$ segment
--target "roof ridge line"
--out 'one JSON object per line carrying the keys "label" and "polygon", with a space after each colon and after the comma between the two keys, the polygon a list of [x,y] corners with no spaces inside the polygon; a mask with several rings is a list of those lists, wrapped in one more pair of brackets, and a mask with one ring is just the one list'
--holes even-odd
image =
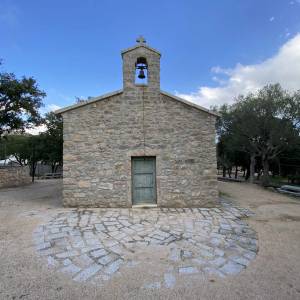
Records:
{"label": "roof ridge line", "polygon": [[[55,114],[59,114],[64,113],[71,110],[76,109],[83,106],[105,99],[109,98],[122,93],[124,89],[120,89],[120,90],[115,91],[98,96],[92,98],[92,99],[77,103],[74,104],[54,111]],[[182,98],[165,91],[161,90],[160,91],[161,94],[169,97],[175,100],[202,111],[215,116],[217,117],[221,116],[219,114],[206,108],[194,103]]]}
{"label": "roof ridge line", "polygon": [[221,116],[218,113],[208,109],[204,107],[187,100],[177,96],[165,91],[161,90],[160,89],[161,94],[165,95],[176,100],[185,104],[193,107],[205,112],[213,115],[217,117]]}
{"label": "roof ridge line", "polygon": [[70,110],[76,109],[76,108],[91,104],[100,100],[108,98],[122,93],[123,91],[123,89],[121,89],[116,91],[104,94],[99,96],[93,97],[89,100],[85,100],[82,102],[76,103],[72,105],[59,109],[54,111],[55,114],[60,114]]}
{"label": "roof ridge line", "polygon": [[156,53],[160,55],[161,57],[161,53],[157,50],[156,49],[151,47],[151,46],[146,45],[148,44],[137,44],[137,45],[127,48],[121,51],[121,53],[122,57],[124,53],[131,51],[138,48],[143,47]]}

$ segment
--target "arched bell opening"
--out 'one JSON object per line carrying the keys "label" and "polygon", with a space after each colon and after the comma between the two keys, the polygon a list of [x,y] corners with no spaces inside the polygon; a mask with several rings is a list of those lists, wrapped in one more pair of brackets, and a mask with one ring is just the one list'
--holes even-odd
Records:
{"label": "arched bell opening", "polygon": [[142,57],[139,57],[136,62],[135,66],[136,70],[135,75],[135,83],[138,84],[147,84],[148,80],[148,66],[146,58]]}

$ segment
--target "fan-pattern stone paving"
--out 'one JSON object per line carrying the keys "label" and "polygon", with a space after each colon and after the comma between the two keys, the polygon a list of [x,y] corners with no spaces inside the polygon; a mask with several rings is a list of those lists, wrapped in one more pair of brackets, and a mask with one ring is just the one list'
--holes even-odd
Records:
{"label": "fan-pattern stone paving", "polygon": [[249,216],[249,211],[236,207],[224,202],[222,208],[187,208],[127,209],[84,209],[68,210],[59,213],[47,223],[38,227],[33,234],[37,251],[48,261],[48,265],[71,276],[73,280],[80,282],[90,281],[99,284],[104,283],[118,273],[126,272],[126,267],[133,267],[142,262],[138,259],[132,259],[137,249],[150,246],[166,247],[168,255],[166,261],[167,267],[160,280],[145,285],[146,288],[158,288],[162,286],[169,288],[175,287],[177,276],[201,276],[211,274],[223,277],[227,275],[234,275],[246,268],[255,257],[258,250],[256,234],[241,218]]}

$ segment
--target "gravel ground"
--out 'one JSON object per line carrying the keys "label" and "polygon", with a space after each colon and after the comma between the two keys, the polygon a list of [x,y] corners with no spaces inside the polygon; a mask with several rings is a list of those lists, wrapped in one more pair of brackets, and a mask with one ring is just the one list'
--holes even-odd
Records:
{"label": "gravel ground", "polygon": [[33,233],[41,224],[45,224],[60,213],[70,210],[61,208],[61,181],[57,180],[37,181],[34,185],[12,189],[0,189],[0,299],[156,299],[300,299],[300,231],[299,227],[300,215],[300,201],[258,187],[240,183],[220,183],[220,189],[223,197],[230,200],[236,205],[250,209],[256,214],[244,220],[253,229],[257,232],[259,247],[258,255],[248,266],[237,275],[231,275],[224,277],[215,276],[214,274],[201,277],[191,275],[187,281],[186,276],[178,278],[175,286],[171,289],[163,286],[159,287],[155,285],[145,287],[146,282],[155,282],[156,273],[160,272],[161,266],[160,261],[165,261],[164,251],[157,252],[149,246],[143,254],[147,259],[134,268],[130,268],[111,279],[104,285],[87,282],[75,282],[72,277],[48,267],[44,257],[40,257],[36,250],[36,244],[33,238]]}

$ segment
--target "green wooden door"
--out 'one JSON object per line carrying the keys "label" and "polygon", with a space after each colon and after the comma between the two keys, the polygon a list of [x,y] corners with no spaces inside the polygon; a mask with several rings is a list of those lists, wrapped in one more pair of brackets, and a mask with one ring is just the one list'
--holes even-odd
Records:
{"label": "green wooden door", "polygon": [[132,192],[133,204],[156,204],[156,186],[155,163],[155,157],[137,157],[132,159]]}

